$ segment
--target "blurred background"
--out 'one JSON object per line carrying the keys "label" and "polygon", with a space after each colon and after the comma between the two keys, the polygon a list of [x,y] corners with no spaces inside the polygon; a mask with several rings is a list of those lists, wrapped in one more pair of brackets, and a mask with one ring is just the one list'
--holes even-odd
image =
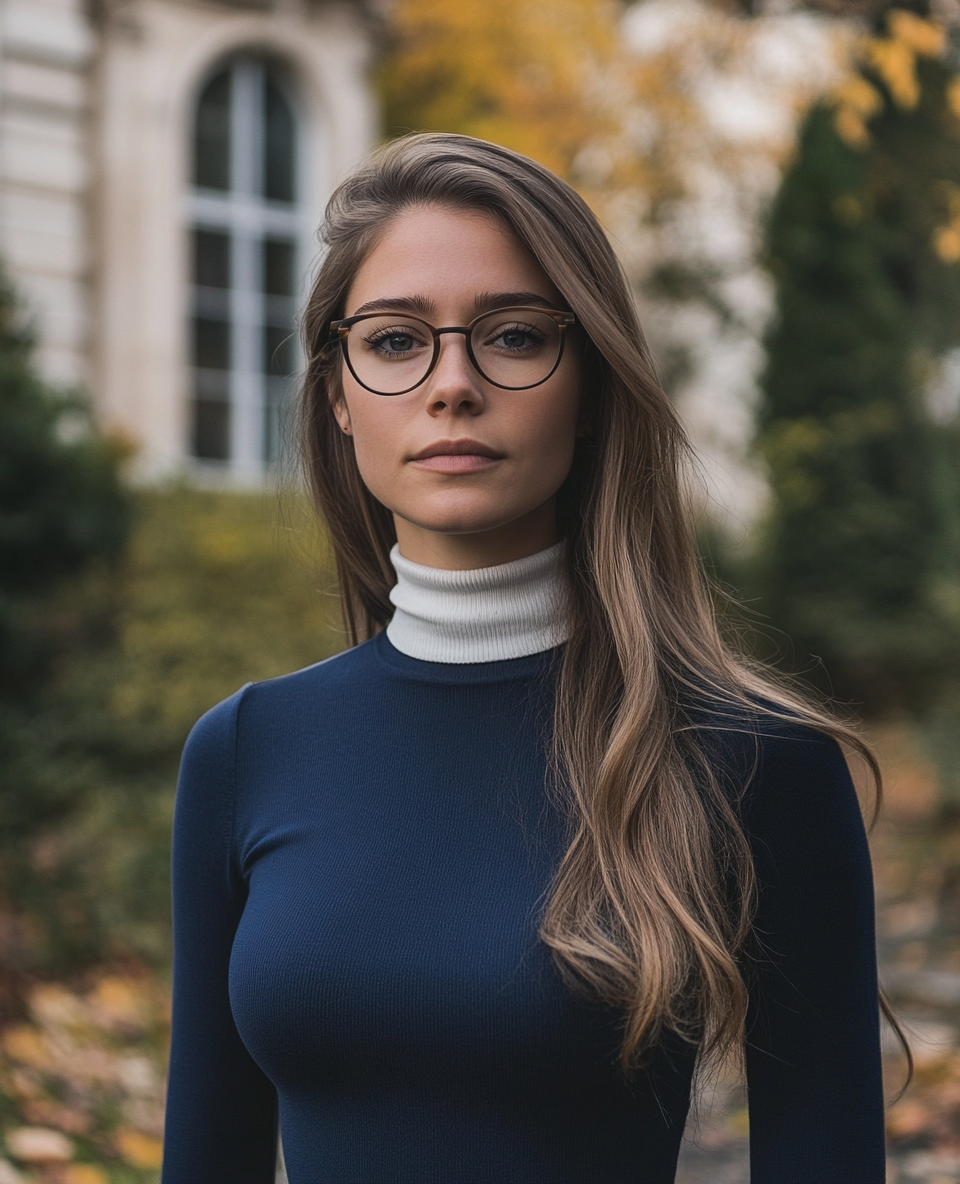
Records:
{"label": "blurred background", "polygon": [[[296,324],[317,259],[316,224],[332,187],[375,142],[411,130],[451,130],[487,138],[534,156],[571,182],[599,214],[625,264],[663,379],[689,428],[700,462],[694,482],[704,558],[717,578],[724,624],[743,646],[833,697],[866,728],[885,766],[887,813],[874,833],[883,980],[915,1042],[916,1081],[889,1111],[890,1184],[960,1182],[960,0],[891,5],[877,1],[608,0],[0,0],[0,1136],[0,1184],[146,1184],[157,1179],[169,1000],[169,831],[179,749],[197,716],[242,684],[319,660],[343,647],[329,554],[296,482],[290,429],[299,367]],[[687,1135],[679,1180],[746,1184],[747,1113],[734,1076],[705,1097]],[[889,1040],[889,1093],[895,1097],[905,1068]]]}

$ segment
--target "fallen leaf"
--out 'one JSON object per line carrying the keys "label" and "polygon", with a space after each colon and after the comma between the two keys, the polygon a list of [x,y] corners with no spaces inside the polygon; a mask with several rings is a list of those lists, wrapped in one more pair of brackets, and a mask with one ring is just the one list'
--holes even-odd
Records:
{"label": "fallen leaf", "polygon": [[133,1129],[125,1129],[115,1133],[114,1140],[119,1152],[128,1163],[135,1167],[151,1169],[161,1168],[162,1162],[162,1142]]}
{"label": "fallen leaf", "polygon": [[35,1028],[30,1025],[22,1024],[7,1029],[2,1036],[2,1045],[5,1052],[14,1062],[36,1068],[47,1068],[51,1063],[51,1054],[43,1035]]}
{"label": "fallen leaf", "polygon": [[886,1119],[886,1126],[888,1134],[893,1138],[907,1138],[915,1135],[925,1130],[933,1117],[928,1108],[919,1102],[913,1101],[904,1101],[893,1107],[888,1113]]}
{"label": "fallen leaf", "polygon": [[90,1002],[109,1028],[130,1029],[137,1031],[143,1028],[143,1003],[142,992],[137,985],[125,979],[115,976],[108,976],[101,979],[89,996]]}
{"label": "fallen leaf", "polygon": [[100,1168],[87,1164],[68,1164],[58,1179],[64,1184],[110,1184],[108,1175]]}

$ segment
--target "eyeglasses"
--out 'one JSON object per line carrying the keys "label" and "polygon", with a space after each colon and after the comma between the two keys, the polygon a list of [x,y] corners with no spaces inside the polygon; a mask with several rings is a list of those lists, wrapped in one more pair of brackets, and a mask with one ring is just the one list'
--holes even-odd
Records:
{"label": "eyeglasses", "polygon": [[413,390],[428,378],[439,361],[442,334],[463,333],[468,357],[476,371],[491,385],[508,390],[526,390],[546,382],[557,369],[563,355],[567,329],[577,322],[574,313],[533,307],[510,307],[483,314],[464,326],[435,327],[423,319],[403,313],[367,313],[330,323],[330,344],[340,344],[346,363],[357,382],[371,393],[387,396],[401,395]]}

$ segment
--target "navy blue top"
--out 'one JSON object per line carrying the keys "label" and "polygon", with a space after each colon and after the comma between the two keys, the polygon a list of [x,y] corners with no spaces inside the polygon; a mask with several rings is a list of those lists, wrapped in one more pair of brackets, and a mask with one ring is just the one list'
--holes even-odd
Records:
{"label": "navy blue top", "polygon": [[[432,664],[403,656],[382,635],[333,659],[278,680],[248,686],[204,716],[187,742],[178,790],[174,840],[175,1002],[163,1184],[270,1184],[279,1118],[290,1184],[667,1184],[673,1180],[688,1105],[693,1057],[678,1040],[666,1039],[643,1070],[628,1081],[617,1064],[620,1024],[614,1011],[578,997],[563,984],[537,932],[545,894],[566,844],[564,823],[544,789],[555,653],[479,665]],[[748,960],[751,1000],[747,1054],[753,1184],[883,1184],[882,1109],[870,863],[858,803],[837,744],[801,727],[774,723],[759,737],[727,731],[707,737],[733,783],[757,767],[742,809],[759,876],[758,954]]]}

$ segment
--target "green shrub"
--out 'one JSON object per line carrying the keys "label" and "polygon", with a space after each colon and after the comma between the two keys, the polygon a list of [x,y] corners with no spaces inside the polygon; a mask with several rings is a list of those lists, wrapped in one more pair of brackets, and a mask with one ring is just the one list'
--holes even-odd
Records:
{"label": "green shrub", "polygon": [[113,560],[122,552],[128,527],[129,505],[119,480],[120,453],[115,444],[96,434],[83,401],[47,387],[33,368],[33,343],[11,287],[0,277],[0,698],[21,700],[45,680],[63,634],[56,615],[43,611],[49,594],[94,563]]}
{"label": "green shrub", "polygon": [[[33,884],[29,846],[46,829],[68,818],[83,800],[87,785],[79,769],[62,767],[49,758],[56,741],[48,710],[58,697],[60,672],[72,648],[85,636],[103,632],[107,618],[104,604],[91,604],[80,614],[70,595],[96,572],[104,579],[119,560],[128,533],[130,504],[119,477],[123,450],[97,433],[82,399],[46,386],[33,366],[33,344],[10,286],[0,277],[0,909],[8,922]],[[0,977],[6,980],[16,967],[16,942],[7,942],[0,958]]]}
{"label": "green shrub", "polygon": [[23,959],[26,966],[60,971],[100,961],[132,957],[162,966],[169,956],[169,836],[178,759],[188,730],[203,712],[247,682],[272,677],[325,658],[343,646],[326,552],[305,501],[293,496],[215,493],[180,488],[138,494],[128,555],[115,575],[93,574],[72,596],[73,610],[83,612],[83,602],[110,602],[114,626],[112,638],[87,638],[62,666],[59,697],[27,724],[39,742],[36,776],[69,781],[74,807],[61,821],[31,836],[27,873],[20,882],[18,899],[23,913]]}

